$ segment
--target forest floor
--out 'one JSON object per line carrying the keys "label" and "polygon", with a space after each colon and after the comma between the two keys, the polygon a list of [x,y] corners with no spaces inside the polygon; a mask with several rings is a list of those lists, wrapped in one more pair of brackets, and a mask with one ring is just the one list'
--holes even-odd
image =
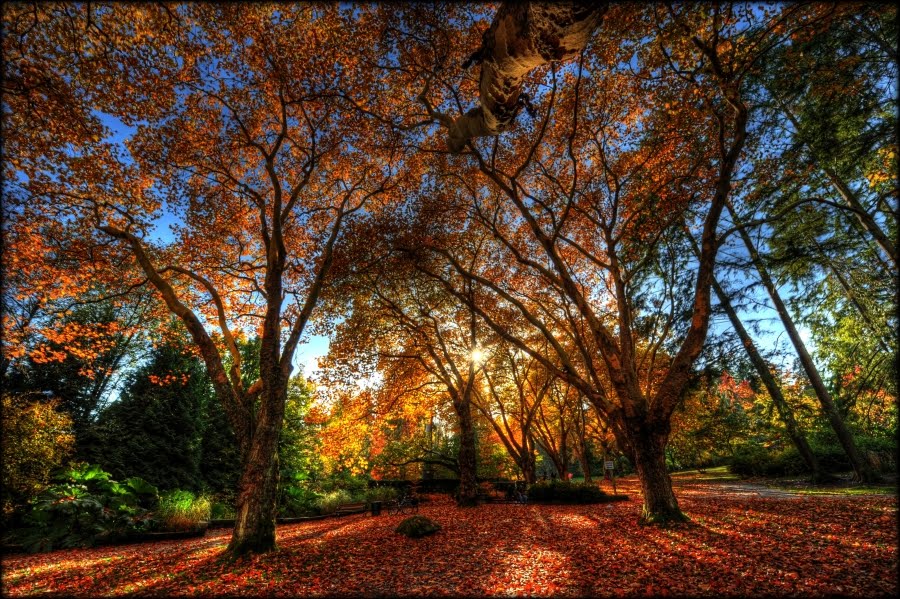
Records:
{"label": "forest floor", "polygon": [[218,560],[229,540],[230,530],[211,531],[203,538],[2,557],[2,594],[9,597],[42,594],[88,597],[121,595],[318,596],[757,596],[893,596],[898,590],[897,494],[805,495],[708,472],[672,475],[677,497],[692,522],[667,528],[638,526],[641,494],[635,477],[617,479],[617,492],[629,495],[629,501],[580,506],[493,504],[460,510],[446,496],[433,496],[418,511],[444,527],[433,536],[412,540],[393,532],[404,516],[367,514],[278,526],[279,551],[226,565]]}

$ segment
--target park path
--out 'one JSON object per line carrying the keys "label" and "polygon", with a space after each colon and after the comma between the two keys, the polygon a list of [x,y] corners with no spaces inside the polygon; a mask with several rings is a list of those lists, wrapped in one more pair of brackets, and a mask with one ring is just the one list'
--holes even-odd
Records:
{"label": "park path", "polygon": [[764,485],[742,482],[729,482],[727,483],[715,483],[703,485],[704,486],[711,487],[720,492],[724,492],[737,495],[779,499],[789,499],[801,497],[801,494],[768,487]]}
{"label": "park path", "polygon": [[[672,477],[673,486],[677,494],[698,495],[726,495],[747,498],[780,499],[797,499],[810,496],[803,492],[799,489],[795,490],[771,487],[757,482],[736,480],[723,477],[719,479],[715,476],[675,474]],[[638,480],[633,475],[618,479],[619,492],[629,494],[640,493]],[[841,493],[837,491],[833,494],[821,490],[816,493],[816,497],[840,497]],[[612,492],[612,486],[605,480],[600,486],[605,492]]]}

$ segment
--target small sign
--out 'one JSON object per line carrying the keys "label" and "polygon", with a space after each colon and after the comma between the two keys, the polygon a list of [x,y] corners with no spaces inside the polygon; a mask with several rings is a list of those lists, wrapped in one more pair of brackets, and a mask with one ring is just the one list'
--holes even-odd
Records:
{"label": "small sign", "polygon": [[613,470],[614,468],[614,462],[612,461],[605,461],[605,469],[609,470]]}

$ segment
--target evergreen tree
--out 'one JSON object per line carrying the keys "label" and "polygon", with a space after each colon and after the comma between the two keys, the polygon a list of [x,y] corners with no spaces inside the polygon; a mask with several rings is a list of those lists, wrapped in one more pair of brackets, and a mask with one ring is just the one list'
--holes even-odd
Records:
{"label": "evergreen tree", "polygon": [[181,488],[197,491],[201,486],[201,464],[205,408],[212,394],[211,386],[200,361],[189,354],[177,342],[158,346],[152,351],[149,361],[130,376],[119,400],[111,405],[102,413],[98,428],[99,443],[92,448],[95,453],[91,460],[100,464],[117,479],[139,476],[163,489]]}

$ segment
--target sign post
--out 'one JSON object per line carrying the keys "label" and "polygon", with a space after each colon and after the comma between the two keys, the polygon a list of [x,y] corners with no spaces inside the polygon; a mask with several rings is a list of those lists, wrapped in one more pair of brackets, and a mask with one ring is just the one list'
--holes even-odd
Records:
{"label": "sign post", "polygon": [[606,472],[607,477],[611,480],[613,488],[614,494],[615,495],[617,494],[615,480],[614,467],[615,465],[613,460],[604,460],[604,468]]}

